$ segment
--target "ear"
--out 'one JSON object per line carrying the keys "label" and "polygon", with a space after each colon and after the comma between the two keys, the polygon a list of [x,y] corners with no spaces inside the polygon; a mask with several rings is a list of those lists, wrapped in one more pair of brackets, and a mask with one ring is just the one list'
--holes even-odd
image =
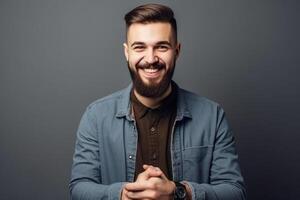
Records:
{"label": "ear", "polygon": [[125,56],[127,61],[129,60],[128,55],[129,55],[128,51],[129,51],[127,43],[123,43],[124,51]]}
{"label": "ear", "polygon": [[176,60],[178,58],[181,50],[181,43],[178,42],[176,46],[175,52],[176,50],[175,54],[176,52]]}

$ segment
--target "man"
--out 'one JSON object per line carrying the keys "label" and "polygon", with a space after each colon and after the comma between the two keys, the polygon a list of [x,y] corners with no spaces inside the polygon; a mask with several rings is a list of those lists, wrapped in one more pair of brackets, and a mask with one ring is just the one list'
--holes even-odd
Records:
{"label": "man", "polygon": [[176,21],[170,8],[157,4],[150,4],[137,7],[125,15],[127,40],[124,44],[124,50],[132,80],[132,84],[127,88],[96,101],[89,106],[82,117],[78,130],[70,184],[71,199],[120,199],[124,200],[139,199],[186,199],[209,200],[240,200],[245,199],[245,192],[243,180],[240,171],[234,145],[234,138],[231,130],[228,125],[224,112],[218,104],[180,88],[172,80],[176,60],[180,51],[180,45],[177,39],[177,30]]}

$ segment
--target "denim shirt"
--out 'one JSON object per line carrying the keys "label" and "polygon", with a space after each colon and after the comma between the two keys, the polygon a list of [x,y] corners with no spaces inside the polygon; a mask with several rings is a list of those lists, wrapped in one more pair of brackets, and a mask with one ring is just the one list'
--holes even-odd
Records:
{"label": "denim shirt", "polygon": [[[173,128],[170,147],[172,164],[172,173],[174,181],[185,181],[192,190],[192,200],[242,200],[246,199],[245,188],[243,178],[241,174],[238,162],[238,157],[235,148],[234,136],[229,126],[222,108],[216,103],[180,88],[178,88],[177,107],[177,114]],[[70,182],[69,187],[72,199],[96,200],[103,199],[109,199],[120,200],[122,188],[126,182],[132,182],[134,179],[138,135],[134,119],[131,111],[130,94],[132,83],[127,88],[96,101],[89,105],[83,115],[78,128]]]}

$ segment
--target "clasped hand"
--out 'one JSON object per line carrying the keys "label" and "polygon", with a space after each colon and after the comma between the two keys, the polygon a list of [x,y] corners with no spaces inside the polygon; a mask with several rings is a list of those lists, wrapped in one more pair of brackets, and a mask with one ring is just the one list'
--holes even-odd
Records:
{"label": "clasped hand", "polygon": [[169,180],[168,179],[162,171],[158,167],[154,167],[149,165],[143,165],[143,167],[145,171],[139,174],[135,182],[126,184],[123,188],[122,193],[122,200],[130,200],[134,199],[147,200],[153,200],[151,199],[160,200],[168,200],[172,199],[174,190],[175,190],[175,183]]}

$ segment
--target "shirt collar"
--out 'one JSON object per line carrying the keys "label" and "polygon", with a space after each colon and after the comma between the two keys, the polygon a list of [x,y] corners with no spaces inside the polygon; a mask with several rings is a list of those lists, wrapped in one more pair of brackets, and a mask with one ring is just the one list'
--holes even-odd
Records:
{"label": "shirt collar", "polygon": [[155,112],[156,113],[160,113],[158,114],[163,115],[167,114],[175,109],[176,109],[177,89],[178,91],[177,85],[172,82],[172,88],[171,92],[167,97],[163,99],[160,106],[154,109],[152,109],[146,106],[139,101],[133,91],[133,89],[132,89],[130,94],[130,98],[134,107],[134,108],[135,114],[134,112],[135,117],[140,118],[144,117],[149,111]]}
{"label": "shirt collar", "polygon": [[[132,121],[134,120],[132,114],[132,108],[130,98],[130,93],[133,87],[132,83],[130,83],[129,86],[116,94],[118,96],[117,105],[117,110],[116,117],[126,117],[127,120]],[[177,87],[177,111],[176,118],[177,120],[181,120],[185,117],[192,118],[192,117],[188,103],[185,98],[186,98],[186,94],[187,92],[179,87],[178,86],[173,80],[173,84]]]}

